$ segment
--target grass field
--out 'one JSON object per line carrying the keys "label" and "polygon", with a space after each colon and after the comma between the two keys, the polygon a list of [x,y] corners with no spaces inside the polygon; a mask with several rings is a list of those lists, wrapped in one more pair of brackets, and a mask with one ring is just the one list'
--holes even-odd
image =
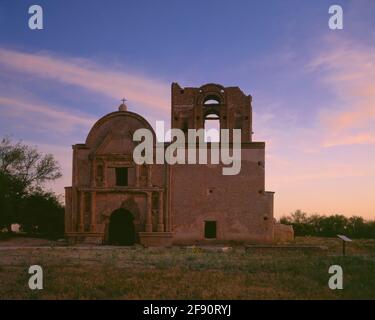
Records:
{"label": "grass field", "polygon": [[[375,299],[375,240],[356,240],[348,246],[346,258],[341,256],[341,242],[336,239],[310,238],[297,238],[295,244],[326,245],[329,249],[321,252],[310,252],[302,250],[293,250],[277,249],[258,251],[247,251],[242,247],[234,247],[230,252],[207,252],[198,248],[145,249],[141,247],[125,248],[108,247],[90,248],[73,247],[17,248],[6,247],[0,248],[0,299]],[[42,265],[44,273],[44,289],[32,291],[28,287],[28,267],[33,264]],[[334,264],[342,266],[344,273],[344,290],[332,290],[328,289],[329,267]]]}

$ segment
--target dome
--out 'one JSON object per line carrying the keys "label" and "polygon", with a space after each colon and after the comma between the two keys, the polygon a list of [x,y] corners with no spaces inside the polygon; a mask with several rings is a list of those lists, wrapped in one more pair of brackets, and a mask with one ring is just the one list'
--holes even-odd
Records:
{"label": "dome", "polygon": [[127,111],[117,111],[106,115],[99,119],[94,125],[91,129],[86,139],[86,145],[90,147],[94,147],[99,142],[103,140],[106,135],[110,132],[115,135],[124,136],[128,135],[134,132],[138,129],[145,128],[150,129],[153,134],[155,140],[155,134],[153,129],[151,125],[141,116],[135,113]]}

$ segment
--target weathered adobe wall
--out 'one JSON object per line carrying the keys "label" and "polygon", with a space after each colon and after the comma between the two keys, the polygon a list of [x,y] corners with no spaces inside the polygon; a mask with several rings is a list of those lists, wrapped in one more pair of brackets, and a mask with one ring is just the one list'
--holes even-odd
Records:
{"label": "weathered adobe wall", "polygon": [[264,149],[243,149],[242,154],[242,163],[240,175],[226,176],[222,175],[222,165],[175,165],[171,167],[172,177],[172,195],[171,204],[173,221],[174,243],[180,243],[204,240],[204,221],[217,220],[217,241],[235,240],[240,241],[271,242],[273,237],[273,193],[264,193]]}
{"label": "weathered adobe wall", "polygon": [[73,186],[89,186],[90,182],[90,165],[88,157],[90,153],[90,149],[86,147],[80,146],[74,146],[75,150],[73,152]]}
{"label": "weathered adobe wall", "polygon": [[279,242],[286,242],[294,240],[294,231],[292,226],[278,223],[275,223],[274,228],[274,240],[276,243]]}

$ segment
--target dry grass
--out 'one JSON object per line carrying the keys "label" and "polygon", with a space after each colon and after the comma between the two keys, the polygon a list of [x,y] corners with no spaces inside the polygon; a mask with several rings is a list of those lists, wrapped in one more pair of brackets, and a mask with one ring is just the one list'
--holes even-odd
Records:
{"label": "dry grass", "polygon": [[[326,253],[320,254],[297,251],[274,250],[258,252],[246,252],[242,246],[226,253],[214,252],[204,252],[198,249],[190,250],[178,248],[165,249],[121,248],[97,248],[87,249],[75,247],[67,248],[42,248],[4,249],[0,250],[0,299],[7,299],[375,299],[375,240],[359,240],[350,244],[347,257],[340,257],[340,243],[337,239],[299,238],[295,241],[301,244],[327,245],[329,249]],[[44,271],[44,289],[33,291],[27,288],[28,277],[27,268],[33,264],[40,264]],[[341,265],[344,271],[344,290],[330,290],[327,285],[329,277],[328,268],[334,264]]]}

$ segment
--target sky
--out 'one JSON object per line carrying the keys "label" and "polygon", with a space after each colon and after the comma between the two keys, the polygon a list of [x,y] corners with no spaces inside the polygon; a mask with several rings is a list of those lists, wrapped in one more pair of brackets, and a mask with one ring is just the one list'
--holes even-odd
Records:
{"label": "sky", "polygon": [[[63,169],[63,177],[48,186],[58,194],[64,194],[64,186],[71,186],[71,145],[84,142],[91,126],[103,115],[116,110],[122,98],[126,96],[129,109],[142,115],[154,126],[156,120],[170,121],[170,84],[177,81],[181,86],[198,87],[206,83],[217,83],[227,86],[238,86],[253,97],[253,140],[266,142],[266,190],[275,191],[275,216],[279,217],[298,209],[311,213],[328,214],[360,215],[368,219],[375,219],[375,0],[344,1],[310,0],[234,0],[146,1],[94,0],[26,1],[0,0],[0,136],[8,136],[37,147],[41,152],[54,154]],[[343,7],[344,29],[330,30],[328,9],[333,3]],[[35,3],[43,8],[43,30],[32,30],[28,27],[29,7]]]}

